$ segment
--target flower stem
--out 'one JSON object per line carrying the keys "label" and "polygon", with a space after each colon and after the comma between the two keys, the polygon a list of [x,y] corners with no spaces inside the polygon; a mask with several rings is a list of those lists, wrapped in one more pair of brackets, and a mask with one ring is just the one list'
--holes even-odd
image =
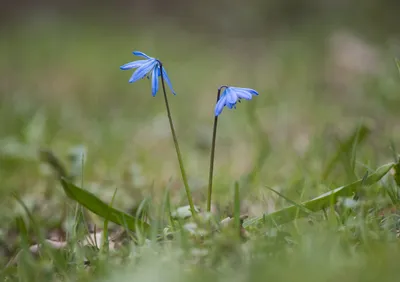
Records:
{"label": "flower stem", "polygon": [[[210,160],[209,177],[208,191],[207,204],[207,212],[211,212],[211,202],[212,190],[213,180],[214,160],[215,154],[216,136],[218,120],[218,116],[215,116],[214,120],[213,131],[212,141],[211,154]],[[219,101],[221,90],[226,86],[223,86],[218,89],[217,96],[217,103]]]}
{"label": "flower stem", "polygon": [[165,88],[165,85],[163,73],[163,67],[160,61],[160,73],[162,85],[164,96],[165,103],[168,117],[171,131],[179,164],[183,182],[184,184],[188,200],[191,212],[193,217],[195,217],[195,210],[192,197],[187,178],[183,163],[183,162],[178,142],[173,123],[171,114],[168,100]]}

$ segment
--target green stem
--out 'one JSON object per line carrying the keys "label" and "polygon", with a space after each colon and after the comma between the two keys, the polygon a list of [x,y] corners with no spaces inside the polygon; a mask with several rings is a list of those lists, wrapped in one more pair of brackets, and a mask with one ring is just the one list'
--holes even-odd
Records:
{"label": "green stem", "polygon": [[195,217],[195,213],[196,214],[190,189],[189,187],[187,178],[183,163],[183,162],[178,142],[173,123],[169,105],[165,87],[163,72],[163,67],[161,63],[160,64],[160,73],[162,85],[164,96],[165,103],[168,117],[171,131],[176,151],[179,164],[183,182],[185,187],[186,192],[190,208],[193,217]]}
{"label": "green stem", "polygon": [[[218,120],[218,116],[215,116],[214,120],[213,131],[212,141],[211,152],[210,160],[209,177],[208,191],[207,204],[207,212],[211,212],[211,202],[212,190],[213,180],[214,160],[215,154],[216,136]],[[223,86],[218,89],[217,96],[217,103],[220,97],[221,89],[225,86]]]}

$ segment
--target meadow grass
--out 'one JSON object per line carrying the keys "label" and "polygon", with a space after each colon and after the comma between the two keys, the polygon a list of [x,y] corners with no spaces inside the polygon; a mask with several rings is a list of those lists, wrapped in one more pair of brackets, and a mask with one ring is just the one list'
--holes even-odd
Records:
{"label": "meadow grass", "polygon": [[[3,122],[0,128],[1,229],[2,279],[6,281],[201,281],[208,280],[255,281],[392,281],[397,278],[397,266],[400,255],[398,236],[398,174],[396,145],[400,140],[398,117],[400,79],[393,58],[384,45],[376,48],[382,66],[376,74],[339,68],[333,64],[326,34],[312,37],[305,31],[270,40],[230,38],[216,40],[200,35],[192,35],[175,27],[141,28],[138,32],[99,25],[33,22],[9,27],[0,41],[0,117]],[[225,111],[219,120],[214,176],[212,218],[202,212],[196,224],[189,219],[174,219],[172,213],[187,202],[170,134],[161,92],[153,99],[147,80],[128,85],[129,74],[119,71],[119,66],[134,59],[130,54],[135,48],[162,59],[178,95],[169,99],[195,205],[205,211],[214,104],[217,88],[222,84],[253,87],[261,93],[251,101],[239,104],[235,111]],[[341,192],[322,201],[312,199],[333,190]],[[235,214],[234,222],[222,228],[219,221]],[[344,85],[338,79],[339,74],[349,77]],[[237,214],[249,216],[241,225]],[[42,243],[39,254],[31,248]],[[381,166],[380,177],[373,173]]]}

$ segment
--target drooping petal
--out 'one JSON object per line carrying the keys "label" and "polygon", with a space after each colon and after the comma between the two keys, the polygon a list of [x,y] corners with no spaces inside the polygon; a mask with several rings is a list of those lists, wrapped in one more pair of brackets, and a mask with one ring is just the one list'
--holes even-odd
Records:
{"label": "drooping petal", "polygon": [[135,68],[137,68],[141,66],[147,62],[149,61],[147,60],[137,60],[139,61],[134,61],[123,65],[119,68],[122,70],[129,70]]}
{"label": "drooping petal", "polygon": [[252,95],[249,91],[245,91],[241,89],[237,88],[239,89],[235,89],[235,92],[238,98],[241,99],[251,100],[252,99]]}
{"label": "drooping petal", "polygon": [[153,58],[149,56],[142,52],[138,51],[133,51],[132,53],[137,56],[143,57],[147,59],[153,59]]}
{"label": "drooping petal", "polygon": [[218,101],[215,107],[215,116],[219,116],[221,114],[224,107],[226,103],[226,95],[223,94]]}
{"label": "drooping petal", "polygon": [[175,96],[176,94],[172,86],[172,84],[170,80],[164,67],[163,66],[162,71],[164,80],[166,81],[171,91]]}
{"label": "drooping petal", "polygon": [[226,100],[227,104],[236,104],[238,98],[235,92],[231,88],[227,88],[225,94],[226,96]]}
{"label": "drooping petal", "polygon": [[227,103],[226,106],[230,109],[234,109],[232,108],[236,109],[236,103]]}
{"label": "drooping petal", "polygon": [[153,70],[152,73],[152,96],[154,97],[158,91],[159,85],[159,74],[160,72],[159,67],[160,66],[156,65]]}
{"label": "drooping petal", "polygon": [[134,72],[129,81],[129,83],[133,83],[140,79],[141,79],[146,76],[146,74],[150,72],[155,66],[157,63],[158,62],[154,59],[151,59],[146,63],[141,66]]}
{"label": "drooping petal", "polygon": [[249,88],[233,87],[232,88],[239,90],[245,91],[251,93],[253,95],[258,95],[258,92],[256,90]]}

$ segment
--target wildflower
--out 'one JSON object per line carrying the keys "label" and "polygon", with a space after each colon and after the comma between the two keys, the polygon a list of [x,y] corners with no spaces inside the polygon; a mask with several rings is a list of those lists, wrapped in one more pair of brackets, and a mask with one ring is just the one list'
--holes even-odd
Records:
{"label": "wildflower", "polygon": [[215,116],[217,116],[221,114],[224,107],[226,106],[230,109],[235,108],[236,110],[236,103],[241,101],[239,100],[243,99],[250,100],[252,99],[252,95],[258,95],[258,92],[254,90],[249,88],[231,87],[226,87],[224,91],[221,95],[215,107]]}
{"label": "wildflower", "polygon": [[[134,51],[133,54],[142,57],[146,60],[139,60],[135,61],[125,64],[120,67],[121,70],[125,70],[136,69],[129,80],[129,83],[133,83],[141,79],[146,77],[150,79],[150,75],[151,77],[152,95],[155,96],[158,91],[159,87],[159,79],[158,79],[161,75],[161,62],[157,59],[150,57],[142,52],[138,51]],[[163,65],[162,67],[162,74],[164,79],[168,85],[174,95],[176,95],[171,82]]]}

